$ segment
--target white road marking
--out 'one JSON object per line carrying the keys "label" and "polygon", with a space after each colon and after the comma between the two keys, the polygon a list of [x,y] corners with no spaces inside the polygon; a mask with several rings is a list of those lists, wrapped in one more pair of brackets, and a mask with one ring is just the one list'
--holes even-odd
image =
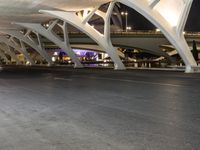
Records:
{"label": "white road marking", "polygon": [[72,79],[62,78],[55,77],[54,80],[59,80],[68,81],[72,81]]}
{"label": "white road marking", "polygon": [[136,83],[149,84],[154,85],[167,86],[178,87],[182,87],[182,85],[175,84],[161,83],[150,82],[142,81],[135,80],[121,79],[106,78],[102,77],[92,77],[78,76],[72,76],[75,77],[81,78],[85,77],[83,78],[94,79],[107,80],[114,81],[125,82],[132,83]]}

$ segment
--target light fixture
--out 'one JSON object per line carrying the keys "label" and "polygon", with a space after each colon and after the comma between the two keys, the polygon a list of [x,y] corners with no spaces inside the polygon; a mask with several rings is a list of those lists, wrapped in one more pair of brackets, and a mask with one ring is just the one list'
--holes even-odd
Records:
{"label": "light fixture", "polygon": [[124,16],[125,16],[125,23],[126,21],[125,26],[125,31],[127,32],[128,19],[128,12],[127,11],[125,12],[121,12],[121,15]]}
{"label": "light fixture", "polygon": [[56,60],[56,58],[54,57],[52,57],[52,61],[55,62]]}
{"label": "light fixture", "polygon": [[53,56],[54,54],[54,56],[58,56],[58,52],[54,52]]}
{"label": "light fixture", "polygon": [[129,26],[125,29],[129,30],[132,30],[132,27]]}
{"label": "light fixture", "polygon": [[158,27],[156,30],[156,32],[160,32],[161,31]]}

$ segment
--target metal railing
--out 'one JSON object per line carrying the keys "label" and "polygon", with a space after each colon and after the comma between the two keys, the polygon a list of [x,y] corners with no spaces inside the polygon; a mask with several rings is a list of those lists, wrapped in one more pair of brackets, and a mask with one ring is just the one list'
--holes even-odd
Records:
{"label": "metal railing", "polygon": [[[137,30],[135,31],[124,32],[122,31],[111,32],[111,35],[113,36],[117,35],[115,36],[140,36],[145,35],[149,36],[147,35],[152,36],[165,36],[161,33],[163,32],[152,30]],[[200,39],[200,32],[186,32],[184,33],[185,37],[199,37]],[[86,35],[82,32],[69,32],[69,35]]]}

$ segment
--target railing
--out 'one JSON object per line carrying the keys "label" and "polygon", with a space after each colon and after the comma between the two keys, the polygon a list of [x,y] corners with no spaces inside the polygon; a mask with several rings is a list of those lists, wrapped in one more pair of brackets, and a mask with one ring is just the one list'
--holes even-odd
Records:
{"label": "railing", "polygon": [[[149,36],[165,36],[161,33],[163,32],[152,30],[136,30],[134,31],[130,31],[126,32],[122,31],[111,32],[111,36],[146,36],[144,35]],[[200,32],[191,32],[189,31],[188,33],[188,31],[184,33],[185,37],[193,37],[200,38]],[[86,35],[82,32],[77,31],[75,32],[69,32],[69,35],[82,36]],[[1,36],[4,36],[9,37],[9,36],[5,34],[1,34]],[[59,33],[59,32],[56,34],[61,35],[64,33]]]}
{"label": "railing", "polygon": [[[154,35],[159,36],[163,36],[162,32],[153,30],[135,30],[137,31],[121,32],[122,31],[111,32],[111,35],[115,36],[113,35],[128,36],[134,36],[145,35],[156,36]],[[199,37],[200,39],[200,32],[186,32],[184,33],[185,37]],[[84,33],[80,32],[69,32],[69,35],[85,35]]]}
{"label": "railing", "polygon": [[[152,35],[150,34],[155,34],[162,35],[162,33],[161,32],[157,32],[153,30],[135,30],[137,31],[125,32],[121,31],[111,32],[111,34],[122,35],[138,35],[149,34]],[[69,32],[69,34],[80,35],[84,35],[84,33],[82,32]]]}

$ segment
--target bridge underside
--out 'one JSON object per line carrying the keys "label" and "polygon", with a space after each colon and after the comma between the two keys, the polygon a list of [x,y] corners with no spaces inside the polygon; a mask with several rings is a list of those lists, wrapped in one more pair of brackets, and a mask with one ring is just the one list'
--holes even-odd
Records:
{"label": "bridge underside", "polygon": [[[24,55],[26,59],[32,66],[36,63],[27,51],[27,47],[31,47],[33,49],[40,55],[42,60],[47,62],[48,65],[53,65],[51,58],[45,49],[42,38],[45,37],[64,51],[71,59],[74,63],[74,68],[82,68],[83,66],[72,49],[70,44],[87,44],[82,38],[78,43],[76,38],[71,40],[68,34],[68,29],[67,25],[69,24],[86,34],[94,43],[98,45],[98,49],[108,54],[111,59],[114,63],[114,69],[118,70],[122,70],[126,69],[120,58],[122,54],[117,51],[117,46],[125,46],[133,48],[139,48],[141,43],[143,45],[142,49],[154,54],[170,59],[171,54],[164,52],[158,48],[160,45],[153,44],[158,41],[153,39],[149,45],[148,42],[142,42],[137,40],[133,41],[117,38],[111,40],[110,22],[116,2],[119,2],[128,6],[134,9],[145,17],[159,29],[163,33],[166,38],[162,44],[171,44],[181,57],[186,67],[186,72],[195,72],[197,67],[197,63],[194,58],[186,41],[183,33],[186,21],[192,4],[192,0],[184,1],[186,0],[176,0],[178,1],[170,0],[166,1],[152,0],[143,0],[139,1],[129,0],[118,0],[109,2],[107,10],[102,11],[101,4],[98,4],[94,7],[85,8],[80,10],[68,11],[57,10],[48,8],[48,10],[42,10],[38,11],[45,16],[49,16],[50,20],[47,22],[36,22],[28,23],[24,21],[22,22],[12,22],[13,26],[17,26],[18,30],[4,29],[0,30],[2,34],[0,40],[0,57],[8,63],[9,61],[6,56],[7,54],[19,64],[21,63],[16,56],[16,51],[19,53]],[[103,31],[98,30],[89,22],[94,16],[98,16],[103,19],[104,25]]]}

